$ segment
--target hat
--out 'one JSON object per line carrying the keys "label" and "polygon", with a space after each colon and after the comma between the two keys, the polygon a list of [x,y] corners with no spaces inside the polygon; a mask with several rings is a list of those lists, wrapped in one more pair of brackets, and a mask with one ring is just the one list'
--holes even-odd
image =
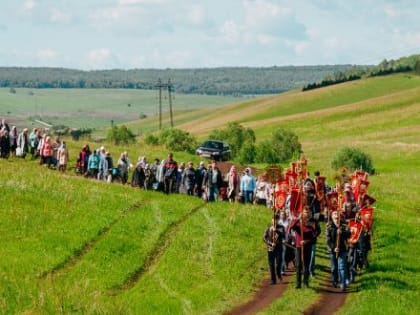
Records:
{"label": "hat", "polygon": [[246,169],[245,167],[245,172],[251,172],[251,170],[248,166]]}

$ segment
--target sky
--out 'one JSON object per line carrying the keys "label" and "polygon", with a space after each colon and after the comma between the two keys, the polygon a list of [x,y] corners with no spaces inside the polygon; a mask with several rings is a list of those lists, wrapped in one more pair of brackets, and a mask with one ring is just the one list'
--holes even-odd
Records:
{"label": "sky", "polygon": [[59,67],[85,70],[151,68],[208,68],[233,66],[264,67],[294,65],[377,64],[382,61],[420,53],[420,1],[410,0],[219,0],[194,1],[190,0],[0,0],[0,66],[39,67]]}

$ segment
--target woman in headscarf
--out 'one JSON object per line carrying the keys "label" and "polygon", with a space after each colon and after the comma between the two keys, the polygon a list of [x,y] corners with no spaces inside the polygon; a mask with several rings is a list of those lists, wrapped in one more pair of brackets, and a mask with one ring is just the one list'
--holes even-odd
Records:
{"label": "woman in headscarf", "polygon": [[230,203],[231,202],[235,202],[236,197],[238,196],[239,188],[239,178],[235,165],[232,165],[227,175],[228,188],[228,192],[227,195]]}

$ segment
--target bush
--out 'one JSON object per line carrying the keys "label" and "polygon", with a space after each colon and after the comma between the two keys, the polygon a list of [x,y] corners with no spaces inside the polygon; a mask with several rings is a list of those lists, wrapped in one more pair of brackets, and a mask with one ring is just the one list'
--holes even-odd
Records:
{"label": "bush", "polygon": [[145,144],[150,145],[151,145],[155,146],[159,144],[159,138],[156,136],[150,133],[146,135],[145,136],[144,140]]}
{"label": "bush", "polygon": [[359,169],[361,169],[373,175],[374,171],[372,160],[370,156],[359,149],[351,147],[343,147],[338,150],[335,154],[331,162],[331,166],[335,171],[343,167],[347,168],[353,171]]}
{"label": "bush", "polygon": [[54,134],[60,136],[66,135],[69,134],[70,127],[63,125],[53,125],[51,128]]}
{"label": "bush", "polygon": [[122,143],[125,144],[133,143],[135,140],[135,135],[124,125],[120,126],[122,127],[114,126],[109,130],[107,135],[107,139],[117,145]]}
{"label": "bush", "polygon": [[79,140],[81,136],[86,135],[91,135],[92,131],[92,129],[88,128],[81,128],[83,129],[79,129],[71,130],[70,133],[71,136],[74,141],[78,141]]}
{"label": "bush", "polygon": [[264,141],[259,144],[258,149],[257,157],[257,161],[263,163],[275,163],[286,162],[290,161],[293,157],[298,156],[302,153],[302,148],[297,136],[291,130],[281,127],[279,127],[274,131],[270,140]]}
{"label": "bush", "polygon": [[228,124],[227,128],[214,130],[211,132],[208,138],[211,139],[227,142],[230,146],[231,152],[231,159],[235,158],[239,153],[244,143],[255,143],[256,138],[254,131],[250,128],[245,128],[236,122],[232,122]]}
{"label": "bush", "polygon": [[250,142],[247,142],[247,143],[243,145],[239,153],[238,159],[239,163],[243,164],[251,164],[255,162],[257,153],[256,148],[254,144]]}
{"label": "bush", "polygon": [[197,146],[197,141],[195,137],[184,131],[178,129],[173,128],[169,129],[164,129],[160,132],[159,137],[159,144],[164,144],[168,150],[175,151],[185,151],[189,153],[194,154]]}
{"label": "bush", "polygon": [[262,142],[258,143],[257,148],[256,160],[260,163],[275,164],[280,162],[280,159],[275,150],[270,140],[263,140]]}

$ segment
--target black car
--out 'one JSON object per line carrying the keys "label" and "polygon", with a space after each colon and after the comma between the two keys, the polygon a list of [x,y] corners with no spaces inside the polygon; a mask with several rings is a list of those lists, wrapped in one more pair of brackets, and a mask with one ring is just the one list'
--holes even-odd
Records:
{"label": "black car", "polygon": [[203,158],[213,159],[219,161],[226,161],[230,159],[230,153],[231,153],[229,145],[222,141],[216,140],[207,140],[201,145],[197,148],[196,153],[198,155]]}

